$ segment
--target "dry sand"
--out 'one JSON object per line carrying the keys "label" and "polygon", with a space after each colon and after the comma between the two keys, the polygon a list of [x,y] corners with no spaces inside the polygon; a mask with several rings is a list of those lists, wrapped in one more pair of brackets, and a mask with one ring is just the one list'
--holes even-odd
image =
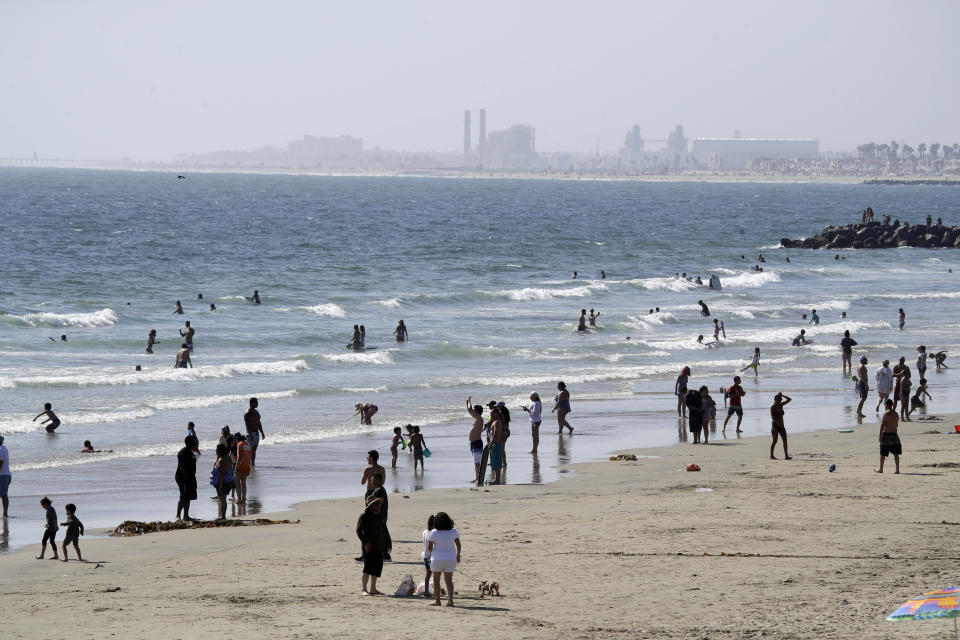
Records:
{"label": "dry sand", "polygon": [[[197,637],[384,638],[442,637],[557,638],[945,638],[952,630],[951,621],[887,622],[883,618],[903,602],[925,591],[957,583],[959,516],[950,505],[958,494],[960,436],[943,435],[960,417],[944,415],[944,421],[900,424],[905,453],[901,475],[873,473],[878,461],[877,425],[862,425],[849,435],[830,430],[791,436],[792,461],[768,461],[768,438],[718,441],[707,446],[687,445],[635,452],[661,457],[630,462],[600,462],[572,466],[573,476],[549,485],[451,489],[391,495],[389,526],[395,542],[392,563],[386,563],[380,588],[391,595],[407,572],[422,580],[420,533],[429,513],[445,509],[455,520],[463,542],[462,572],[455,575],[456,609],[430,607],[424,598],[362,597],[354,526],[361,509],[361,499],[309,502],[279,516],[303,519],[301,524],[156,533],[139,537],[82,540],[87,563],[36,561],[37,545],[0,558],[1,629],[5,638],[193,638]],[[495,579],[502,585],[502,597],[478,599],[476,578]],[[787,406],[786,427],[802,419],[800,410]],[[699,474],[682,470],[688,461],[700,464]],[[38,505],[36,517],[39,540],[42,514]]]}

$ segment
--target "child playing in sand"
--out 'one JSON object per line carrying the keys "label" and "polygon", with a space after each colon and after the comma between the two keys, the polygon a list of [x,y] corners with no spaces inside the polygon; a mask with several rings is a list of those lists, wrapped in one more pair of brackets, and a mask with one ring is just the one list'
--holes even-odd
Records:
{"label": "child playing in sand", "polygon": [[435,516],[431,514],[428,518],[427,527],[422,533],[423,547],[422,557],[426,572],[425,576],[423,597],[430,597],[430,587],[431,573],[430,563],[431,553],[429,547],[429,538],[431,533],[435,528]]}
{"label": "child playing in sand", "polygon": [[53,555],[52,559],[58,559],[57,548],[55,542],[55,537],[58,530],[58,520],[56,512],[52,505],[52,503],[48,497],[44,497],[39,501],[46,514],[46,522],[43,535],[41,553],[35,559],[43,559],[45,554],[48,541],[49,541]]}
{"label": "child playing in sand", "polygon": [[56,429],[60,426],[61,422],[60,420],[52,410],[52,403],[45,403],[44,410],[33,419],[34,422],[42,416],[46,416],[46,420],[41,421],[41,426],[45,426],[47,433],[54,433]]}
{"label": "child playing in sand", "polygon": [[402,449],[406,449],[406,442],[403,440],[400,427],[395,427],[393,430],[394,435],[391,444],[390,449],[392,456],[392,468],[397,468],[398,449],[398,445],[402,445]]}
{"label": "child playing in sand", "polygon": [[416,470],[417,461],[419,460],[421,471],[425,471],[424,464],[424,450],[427,448],[423,437],[420,433],[420,426],[413,426],[413,434],[408,445],[413,449],[414,461],[414,470]]}
{"label": "child playing in sand", "polygon": [[63,557],[62,562],[68,562],[68,545],[72,543],[76,552],[78,560],[83,561],[78,544],[79,536],[84,535],[84,527],[82,523],[76,516],[76,506],[70,502],[65,507],[65,511],[67,515],[67,522],[60,524],[68,529],[62,544]]}

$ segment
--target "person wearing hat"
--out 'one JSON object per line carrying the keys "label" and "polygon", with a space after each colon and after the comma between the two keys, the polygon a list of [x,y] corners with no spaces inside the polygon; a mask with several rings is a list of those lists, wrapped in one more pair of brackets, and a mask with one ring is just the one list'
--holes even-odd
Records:
{"label": "person wearing hat", "polygon": [[2,502],[2,517],[6,518],[8,514],[9,499],[8,498],[8,489],[12,479],[12,475],[10,470],[9,457],[8,451],[4,444],[4,437],[0,435],[0,502]]}
{"label": "person wearing hat", "polygon": [[359,516],[356,527],[356,533],[361,542],[364,552],[364,561],[362,577],[362,595],[384,595],[376,589],[377,580],[381,576],[384,560],[383,553],[388,553],[392,546],[392,541],[385,522],[380,513],[384,498],[375,495],[371,495],[366,498],[364,512]]}

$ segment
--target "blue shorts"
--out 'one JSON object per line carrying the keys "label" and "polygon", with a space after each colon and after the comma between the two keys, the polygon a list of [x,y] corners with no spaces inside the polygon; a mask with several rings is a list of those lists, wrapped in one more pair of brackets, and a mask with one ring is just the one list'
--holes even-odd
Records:
{"label": "blue shorts", "polygon": [[502,469],[502,444],[498,442],[490,444],[489,458],[490,468],[497,471]]}
{"label": "blue shorts", "polygon": [[260,440],[260,434],[258,430],[253,432],[247,432],[247,439],[252,449],[256,449],[258,447]]}
{"label": "blue shorts", "polygon": [[0,475],[0,497],[8,498],[8,489],[12,479],[12,475],[7,474],[5,475]]}

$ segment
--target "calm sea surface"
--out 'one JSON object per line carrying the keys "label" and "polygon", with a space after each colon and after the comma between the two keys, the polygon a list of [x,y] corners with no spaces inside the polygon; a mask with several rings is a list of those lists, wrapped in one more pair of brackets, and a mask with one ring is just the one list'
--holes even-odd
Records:
{"label": "calm sea surface", "polygon": [[[915,359],[916,344],[955,352],[960,346],[960,291],[949,269],[960,270],[960,252],[912,249],[832,252],[778,249],[779,238],[809,236],[826,225],[856,221],[865,206],[915,224],[928,214],[960,225],[960,189],[947,187],[587,182],[189,174],[185,181],[166,173],[4,169],[0,171],[0,250],[4,258],[0,294],[0,428],[13,460],[12,515],[0,545],[39,541],[42,515],[37,499],[48,494],[58,508],[73,500],[87,526],[112,526],[124,518],[172,519],[177,498],[173,475],[187,421],[195,421],[201,439],[200,484],[204,485],[216,437],[224,424],[240,431],[247,397],[258,395],[267,435],[251,485],[252,511],[282,508],[299,499],[356,494],[365,450],[377,446],[386,457],[392,426],[421,424],[433,454],[425,474],[414,475],[406,455],[387,483],[395,491],[465,484],[471,477],[464,399],[507,401],[514,415],[510,482],[554,480],[556,463],[601,457],[617,447],[669,444],[685,438],[675,416],[673,381],[684,364],[693,368],[692,383],[720,389],[760,346],[761,377],[746,379],[744,435],[768,433],[771,396],[780,389],[796,398],[787,413],[787,428],[794,431],[853,424],[854,384],[840,373],[838,339],[849,328],[873,370],[883,357]],[[522,400],[538,390],[548,413],[560,379],[572,390],[575,437],[559,440],[547,414],[540,457],[532,460]],[[931,412],[960,409],[948,392],[953,370],[936,376],[931,365]],[[726,324],[727,340],[716,350],[696,344],[698,333],[712,339],[710,320],[699,317],[699,298]],[[194,369],[173,368],[185,320],[196,327]],[[54,436],[30,420],[50,401],[64,423]],[[573,330],[581,307],[601,312],[598,328],[582,335]],[[373,428],[361,426],[352,406],[361,401],[379,405]],[[721,292],[675,278],[676,272],[722,278]],[[346,350],[355,323],[366,326],[368,352]],[[196,515],[209,517],[216,511],[203,486]],[[411,341],[398,345],[391,334],[402,317]],[[815,342],[805,348],[790,346],[801,327]],[[154,355],[143,352],[150,328],[159,332]],[[113,453],[80,454],[84,439]],[[768,258],[762,273],[750,272],[759,250]],[[816,308],[820,326],[808,326],[800,315]],[[897,308],[907,312],[906,330],[897,329]],[[255,306],[244,299],[257,288],[264,303]],[[180,299],[186,315],[170,314]]]}

